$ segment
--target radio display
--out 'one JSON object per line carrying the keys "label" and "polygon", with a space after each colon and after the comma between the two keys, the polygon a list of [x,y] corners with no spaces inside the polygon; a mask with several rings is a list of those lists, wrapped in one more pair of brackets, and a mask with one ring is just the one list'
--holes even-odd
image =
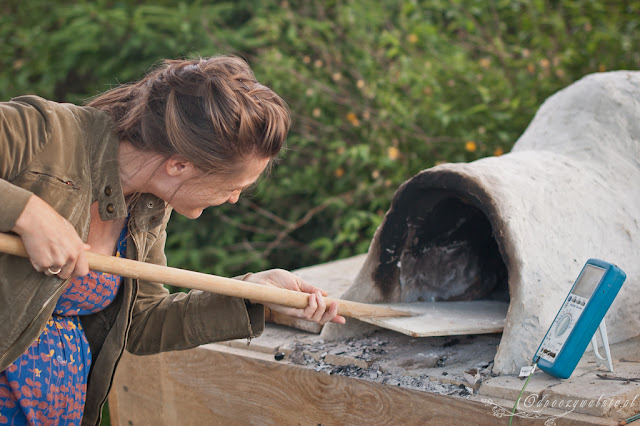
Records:
{"label": "radio display", "polygon": [[572,291],[572,293],[578,296],[589,299],[600,282],[605,272],[605,269],[589,264],[587,264],[577,281]]}

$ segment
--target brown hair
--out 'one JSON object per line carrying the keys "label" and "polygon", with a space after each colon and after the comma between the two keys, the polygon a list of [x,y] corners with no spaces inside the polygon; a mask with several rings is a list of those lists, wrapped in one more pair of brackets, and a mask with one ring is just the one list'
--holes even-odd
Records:
{"label": "brown hair", "polygon": [[115,121],[120,140],[127,140],[138,149],[157,153],[167,158],[173,155],[180,155],[206,173],[214,173],[228,176],[237,173],[241,160],[251,155],[261,158],[275,158],[284,144],[290,125],[289,109],[284,101],[269,88],[257,82],[251,69],[245,61],[235,56],[218,56],[189,60],[167,60],[136,83],[120,86],[104,93],[90,101],[87,105],[106,111]]}

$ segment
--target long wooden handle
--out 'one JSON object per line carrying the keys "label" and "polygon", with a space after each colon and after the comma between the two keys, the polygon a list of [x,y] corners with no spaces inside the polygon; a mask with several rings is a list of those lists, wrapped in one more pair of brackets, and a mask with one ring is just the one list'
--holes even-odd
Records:
{"label": "long wooden handle", "polygon": [[[212,275],[171,267],[148,263],[90,252],[86,252],[90,270],[113,274],[136,279],[140,279],[187,288],[206,291],[224,295],[243,298],[262,303],[273,303],[296,308],[303,308],[307,306],[309,294]],[[334,301],[338,301],[338,311],[340,315],[357,318],[412,316],[411,313],[400,311],[386,307],[325,297],[327,305]],[[0,252],[23,257],[29,257],[20,238],[16,236],[0,233]]]}

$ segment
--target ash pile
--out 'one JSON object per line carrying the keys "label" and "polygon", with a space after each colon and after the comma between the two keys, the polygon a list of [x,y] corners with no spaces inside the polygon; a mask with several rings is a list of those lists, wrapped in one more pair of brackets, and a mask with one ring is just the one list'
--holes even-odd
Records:
{"label": "ash pile", "polygon": [[446,395],[468,397],[474,394],[483,380],[492,376],[493,359],[500,339],[499,335],[479,335],[436,337],[427,339],[410,337],[386,330],[381,330],[368,337],[340,339],[330,341],[308,336],[296,338],[288,348],[282,348],[275,358],[328,374],[356,378],[383,384]]}

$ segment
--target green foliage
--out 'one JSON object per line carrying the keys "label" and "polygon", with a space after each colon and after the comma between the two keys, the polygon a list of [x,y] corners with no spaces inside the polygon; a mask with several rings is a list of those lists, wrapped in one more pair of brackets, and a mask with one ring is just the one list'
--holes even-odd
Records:
{"label": "green foliage", "polygon": [[232,275],[274,267],[294,268],[365,252],[399,184],[421,170],[442,162],[468,161],[509,151],[542,102],[550,95],[587,74],[611,69],[637,69],[640,64],[640,6],[634,1],[449,0],[301,1],[180,2],[158,1],[57,1],[32,0],[21,4],[14,0],[0,7],[0,99],[32,92],[55,100],[79,102],[117,83],[136,79],[162,58],[235,53],[249,60],[259,80],[272,87],[291,105],[294,123],[285,154],[271,175],[236,205],[211,209],[195,222],[175,215],[170,226],[167,251],[171,265],[223,275]]}
{"label": "green foliage", "polygon": [[[55,100],[80,102],[120,82],[127,82],[138,78],[162,58],[191,56],[203,50],[209,55],[218,49],[227,49],[229,44],[221,43],[216,47],[218,39],[233,41],[243,36],[241,31],[218,31],[218,24],[243,24],[241,7],[225,3],[214,5],[188,4],[165,1],[144,3],[131,1],[58,1],[32,0],[23,3],[15,0],[0,7],[1,67],[0,79],[3,83],[1,93],[3,98],[19,94],[32,93]],[[201,19],[202,15],[210,19]]]}

